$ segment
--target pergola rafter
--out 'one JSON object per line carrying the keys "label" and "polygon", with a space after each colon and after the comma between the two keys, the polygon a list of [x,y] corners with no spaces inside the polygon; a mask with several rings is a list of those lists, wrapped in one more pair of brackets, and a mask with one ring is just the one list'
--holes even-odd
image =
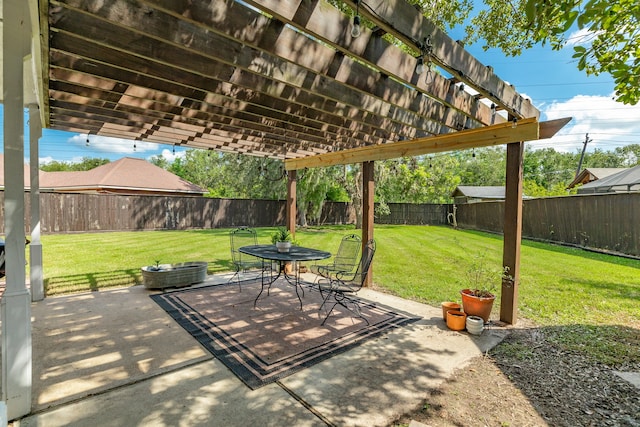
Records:
{"label": "pergola rafter", "polygon": [[[3,94],[5,125],[5,216],[7,280],[2,303],[3,391],[10,420],[30,412],[31,388],[30,298],[44,299],[41,244],[39,240],[37,182],[38,131],[41,127],[184,147],[191,147],[284,160],[288,170],[287,227],[295,229],[296,169],[349,162],[362,162],[363,242],[373,237],[374,160],[379,159],[507,143],[507,181],[503,262],[515,280],[503,286],[501,318],[515,323],[522,205],[522,140],[550,137],[567,122],[538,122],[540,111],[424,17],[404,0],[345,0],[378,27],[374,32],[365,28],[358,39],[350,35],[352,19],[323,0],[26,0],[1,0],[3,12]],[[23,116],[28,105],[32,130],[30,137],[32,199],[31,289],[27,290],[24,267]],[[386,31],[441,67],[426,74],[416,74],[417,58],[382,39]],[[429,36],[432,47],[427,53],[422,43]],[[461,82],[475,91],[463,90]]]}
{"label": "pergola rafter", "polygon": [[[190,124],[203,126],[200,132],[212,135],[234,132],[239,128],[264,132],[265,119],[274,123],[273,129],[286,129],[286,141],[281,142],[289,158],[303,157],[310,153],[320,153],[454,132],[502,122],[504,118],[474,96],[458,88],[451,80],[432,72],[429,78],[415,74],[416,59],[367,30],[357,40],[349,37],[350,18],[322,1],[249,1],[256,11],[230,0],[215,2],[196,0],[186,4],[156,0],[117,0],[104,7],[94,7],[91,2],[69,0],[55,3],[56,7],[49,19],[51,38],[49,62],[51,66],[49,112],[44,112],[44,120],[57,128],[80,129],[85,110],[80,108],[65,127],[69,105],[60,106],[58,100],[104,109],[91,112],[135,132],[145,116],[130,110],[137,103],[151,115],[158,115],[158,133],[170,134],[168,128],[185,119],[196,119]],[[239,138],[254,146],[255,155],[281,157],[270,152],[271,144],[256,141],[254,132]],[[84,118],[91,133],[113,135],[113,129],[96,127],[94,117],[88,113]],[[150,132],[140,132],[135,139],[157,141]],[[188,146],[194,141],[176,136],[174,144]],[[304,144],[308,148],[298,150],[295,144]],[[72,96],[92,93],[84,99]]]}

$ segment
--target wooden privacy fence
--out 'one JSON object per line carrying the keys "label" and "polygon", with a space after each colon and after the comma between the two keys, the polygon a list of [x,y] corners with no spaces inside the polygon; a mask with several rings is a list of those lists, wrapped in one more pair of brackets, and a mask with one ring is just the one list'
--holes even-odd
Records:
{"label": "wooden privacy fence", "polygon": [[[522,237],[610,251],[636,256],[640,255],[640,192],[591,195],[581,195],[523,200],[523,220]],[[482,202],[477,203],[457,205],[457,225],[462,228],[499,232],[503,230],[504,202]]]}
{"label": "wooden privacy fence", "polygon": [[[43,233],[145,230],[163,230],[229,228],[243,225],[255,227],[284,225],[285,219],[285,201],[218,199],[191,197],[105,195],[91,194],[41,193],[41,229]],[[583,195],[525,200],[523,208],[523,237],[613,251],[640,257],[640,197],[640,193],[621,193],[619,194]],[[376,215],[375,222],[381,224],[442,225],[453,223],[453,206],[444,204],[410,204],[390,203],[388,215]],[[501,233],[503,229],[504,202],[482,202],[456,205],[455,216],[458,227]],[[318,224],[351,224],[355,222],[355,212],[350,203],[326,202]],[[0,227],[4,228],[4,192],[0,192]],[[25,222],[29,233],[29,196],[25,192]]]}
{"label": "wooden privacy fence", "polygon": [[[166,196],[75,194],[65,193],[41,193],[41,229],[43,233],[87,232],[100,231],[161,230],[224,228],[247,225],[253,227],[283,225],[285,216],[285,205],[283,201],[263,200],[216,199],[199,197],[172,197]],[[25,194],[26,211],[25,220],[29,225],[29,194]]]}
{"label": "wooden privacy fence", "polygon": [[447,224],[447,217],[452,205],[442,204],[416,204],[394,203],[387,204],[390,213],[386,215],[375,214],[375,222],[381,224],[395,224],[418,225],[443,225]]}
{"label": "wooden privacy fence", "polygon": [[[285,201],[273,200],[218,199],[199,197],[183,197],[136,195],[118,195],[41,192],[41,232],[47,233],[146,230],[166,230],[228,228],[240,226],[249,226],[254,227],[283,225],[285,221]],[[446,205],[413,205],[391,204],[391,214],[379,219],[381,223],[416,224],[444,224],[446,220]],[[355,223],[355,211],[350,203],[328,202],[324,205],[318,224],[329,225]],[[29,194],[25,192],[25,215],[26,231],[30,232],[29,222],[30,214]],[[4,192],[0,192],[3,219],[4,216]],[[4,228],[4,219],[0,225]]]}

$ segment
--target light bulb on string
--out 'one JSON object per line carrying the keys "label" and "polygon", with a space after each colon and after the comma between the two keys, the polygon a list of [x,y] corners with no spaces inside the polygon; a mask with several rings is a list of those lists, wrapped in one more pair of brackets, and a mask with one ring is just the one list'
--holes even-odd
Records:
{"label": "light bulb on string", "polygon": [[351,31],[351,36],[354,38],[358,38],[361,34],[361,25],[360,16],[356,15],[353,20],[353,25]]}
{"label": "light bulb on string", "polygon": [[416,74],[420,75],[424,73],[425,69],[424,60],[425,59],[421,56],[417,58],[417,64],[415,70]]}

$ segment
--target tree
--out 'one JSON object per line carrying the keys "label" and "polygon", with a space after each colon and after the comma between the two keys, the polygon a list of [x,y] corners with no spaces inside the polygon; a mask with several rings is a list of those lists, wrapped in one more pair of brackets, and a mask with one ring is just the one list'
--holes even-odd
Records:
{"label": "tree", "polygon": [[550,44],[555,51],[567,45],[569,33],[575,25],[585,33],[584,42],[573,46],[578,69],[584,71],[589,75],[610,74],[614,80],[617,100],[626,104],[636,104],[640,99],[640,59],[637,55],[640,51],[640,3],[636,0],[561,0],[552,1],[544,0],[483,0],[489,8],[479,12],[471,21],[471,25],[466,28],[468,43],[482,38],[486,40],[485,50],[491,47],[500,48],[506,55],[515,56],[537,43]]}
{"label": "tree", "polygon": [[[507,55],[516,56],[538,43],[551,45],[556,51],[567,45],[568,35],[575,26],[585,34],[584,42],[573,46],[578,69],[594,75],[609,73],[614,80],[617,100],[626,104],[636,104],[640,99],[640,60],[637,55],[640,50],[640,3],[636,0],[557,0],[483,0],[486,7],[472,16],[474,3],[469,0],[407,0],[423,11],[423,15],[443,30],[468,22],[464,43],[473,43],[481,39],[485,40],[484,49],[499,48]],[[352,14],[356,13],[341,0],[328,0],[345,13]],[[387,39],[407,51],[411,50],[386,34]],[[362,24],[370,27],[374,25],[362,18]]]}
{"label": "tree", "polygon": [[67,162],[53,161],[47,164],[40,166],[40,170],[50,172],[65,171],[87,171],[108,163],[111,162],[107,159],[94,158],[84,157],[81,161],[77,163]]}

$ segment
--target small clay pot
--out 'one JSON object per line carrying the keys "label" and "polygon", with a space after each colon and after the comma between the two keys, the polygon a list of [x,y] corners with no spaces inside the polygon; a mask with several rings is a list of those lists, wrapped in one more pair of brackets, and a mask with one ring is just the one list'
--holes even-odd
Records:
{"label": "small clay pot", "polygon": [[455,310],[460,311],[461,307],[461,305],[457,303],[453,302],[442,302],[441,307],[442,305],[442,309],[443,319],[446,323],[447,317],[447,312],[451,310]]}
{"label": "small clay pot", "polygon": [[484,321],[481,317],[477,316],[469,315],[466,319],[466,328],[469,333],[475,335],[481,335],[484,328]]}
{"label": "small clay pot", "polygon": [[447,312],[447,327],[452,330],[457,331],[461,331],[465,329],[466,325],[466,315],[464,312],[457,310],[451,310]]}

